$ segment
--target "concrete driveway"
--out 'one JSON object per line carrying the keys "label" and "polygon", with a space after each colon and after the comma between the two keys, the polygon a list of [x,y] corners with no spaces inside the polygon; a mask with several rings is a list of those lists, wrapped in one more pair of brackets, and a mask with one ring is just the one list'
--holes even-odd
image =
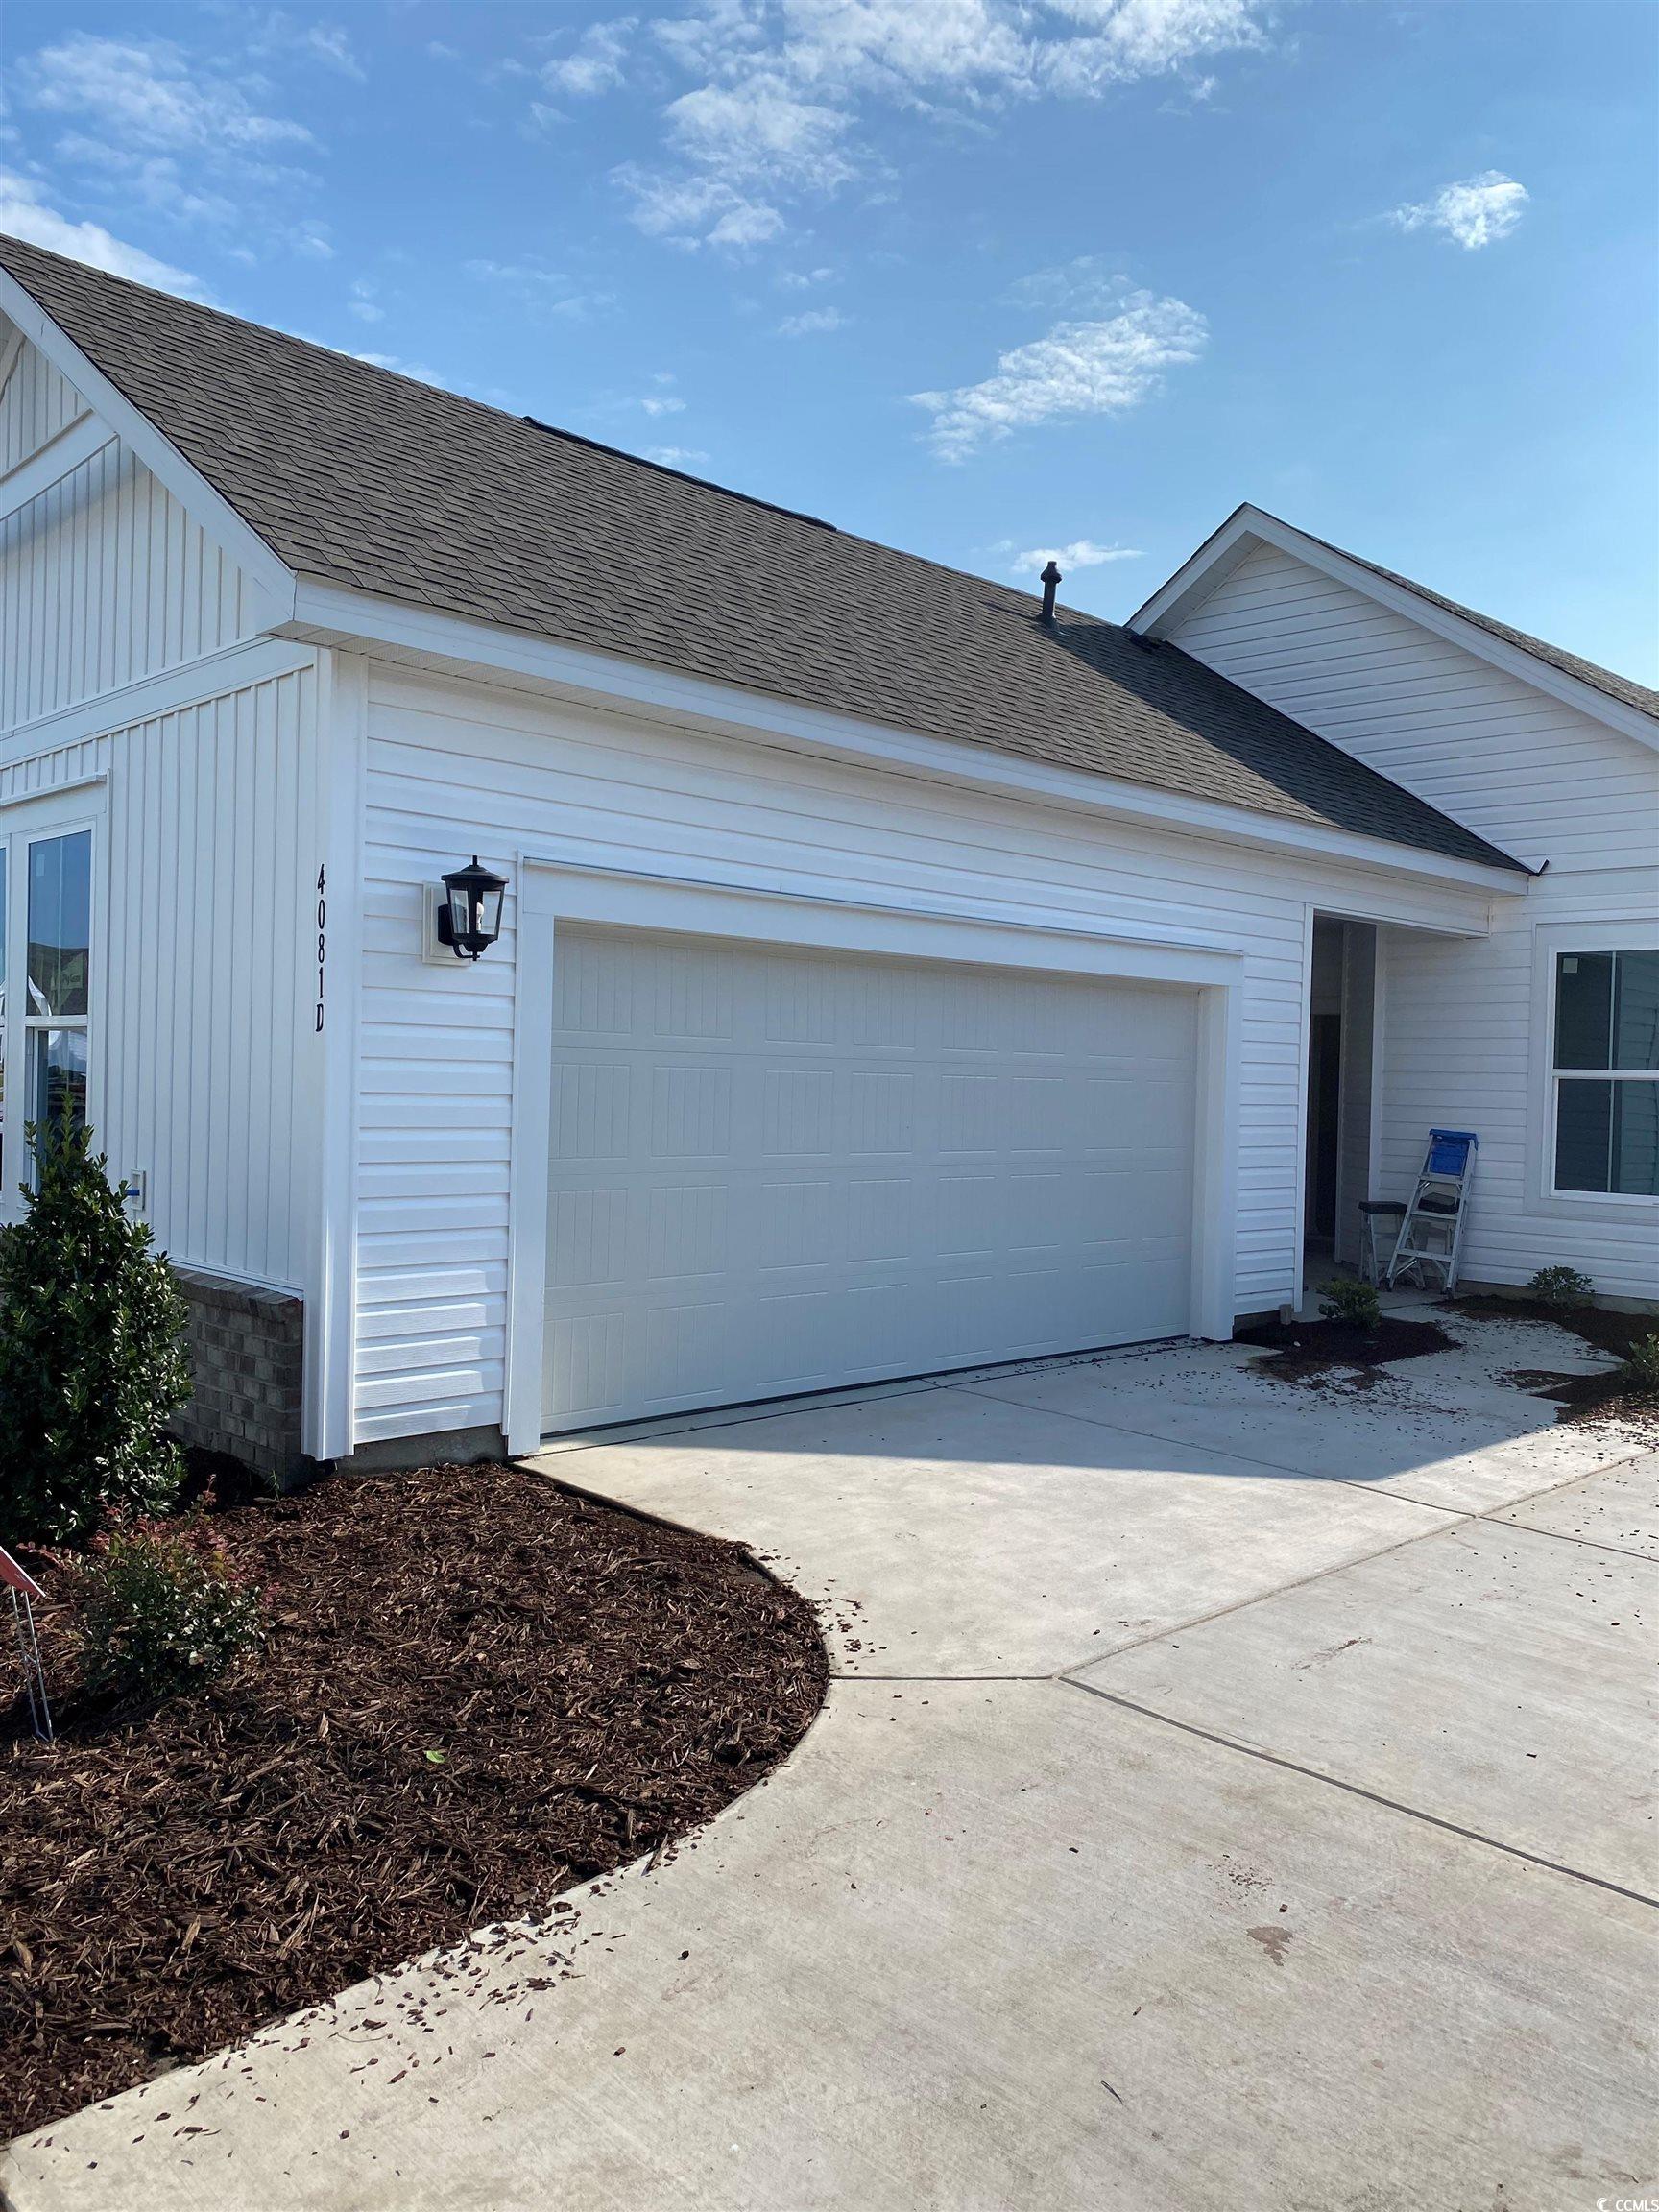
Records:
{"label": "concrete driveway", "polygon": [[434,1960],[15,2147],[5,2176],[16,2212],[136,2206],[657,2212],[662,2207],[1047,2212],[1254,2207],[1282,2212],[1542,2212],[1659,2194],[1652,1636],[1659,1560],[1659,1458],[1615,1429],[1567,1429],[1500,1378],[1511,1368],[1570,1365],[1582,1346],[1537,1325],[1458,1321],[1463,1351],[1399,1366],[1368,1391],[1268,1382],[1231,1346],[1049,1364],[566,1444],[543,1462],[562,1480],[748,1542],[830,1607],[836,1675],[825,1713],[785,1768],[665,1863],[592,1886],[560,1928]]}

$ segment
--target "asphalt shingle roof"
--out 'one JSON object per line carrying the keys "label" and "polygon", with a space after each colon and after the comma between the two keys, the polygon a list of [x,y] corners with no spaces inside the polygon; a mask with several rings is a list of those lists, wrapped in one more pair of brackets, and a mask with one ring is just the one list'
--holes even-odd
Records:
{"label": "asphalt shingle roof", "polygon": [[893,726],[1463,860],[1517,867],[1505,854],[1172,646],[1147,648],[1123,628],[1068,609],[1046,628],[1030,594],[945,567],[297,339],[0,237],[0,263],[289,566],[306,576]]}

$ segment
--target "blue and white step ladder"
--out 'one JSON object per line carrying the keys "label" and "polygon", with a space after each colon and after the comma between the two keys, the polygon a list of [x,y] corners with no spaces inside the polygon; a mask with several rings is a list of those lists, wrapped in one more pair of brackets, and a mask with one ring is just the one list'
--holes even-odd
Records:
{"label": "blue and white step ladder", "polygon": [[1388,1287],[1393,1288],[1409,1275],[1425,1289],[1437,1286],[1449,1294],[1455,1289],[1479,1142],[1476,1133],[1431,1128],[1424,1165],[1407,1208],[1387,1271]]}

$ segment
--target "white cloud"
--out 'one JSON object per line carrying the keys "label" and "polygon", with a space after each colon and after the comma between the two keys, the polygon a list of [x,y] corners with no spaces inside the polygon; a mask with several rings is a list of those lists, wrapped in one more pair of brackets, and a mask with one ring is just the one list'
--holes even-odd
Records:
{"label": "white cloud", "polygon": [[669,150],[679,166],[661,171],[627,164],[616,176],[636,199],[635,218],[646,231],[682,244],[757,244],[781,234],[786,202],[823,198],[878,168],[856,127],[861,107],[879,103],[925,113],[943,108],[980,115],[1015,100],[1052,97],[1095,99],[1119,83],[1184,70],[1202,57],[1262,43],[1262,15],[1271,0],[705,0],[701,12],[650,24],[658,48],[697,83],[662,110]]}
{"label": "white cloud", "polygon": [[645,448],[644,457],[665,467],[685,470],[695,469],[708,464],[711,456],[706,451],[675,445],[658,445]]}
{"label": "white cloud", "polygon": [[1126,296],[1116,313],[1101,320],[1062,322],[1042,338],[1000,355],[996,373],[976,384],[910,396],[932,414],[929,441],[942,460],[960,462],[1017,430],[1058,420],[1127,411],[1158,389],[1164,371],[1198,359],[1208,340],[1205,318],[1181,301],[1142,291]]}
{"label": "white cloud", "polygon": [[1142,550],[1118,545],[1101,545],[1084,537],[1062,546],[1049,546],[1013,552],[1012,541],[1004,541],[994,550],[1010,552],[1009,571],[1016,575],[1039,572],[1052,560],[1064,574],[1122,560],[1143,558]]}
{"label": "white cloud", "polygon": [[18,64],[17,79],[27,103],[41,111],[86,118],[111,142],[137,150],[252,150],[312,143],[312,132],[295,120],[260,113],[235,81],[211,70],[194,74],[180,49],[166,41],[132,42],[80,33]]}
{"label": "white cloud", "polygon": [[1462,181],[1450,183],[1426,203],[1403,204],[1392,211],[1389,219],[1407,232],[1425,228],[1441,231],[1464,250],[1474,251],[1503,239],[1518,226],[1529,197],[1522,184],[1498,170],[1488,170]]}
{"label": "white cloud", "polygon": [[634,197],[634,221],[649,235],[663,237],[678,245],[692,247],[704,244],[745,250],[775,238],[785,228],[781,212],[762,202],[753,201],[721,180],[710,178],[667,178],[647,172],[633,164],[623,164],[612,173],[614,180]]}
{"label": "white cloud", "polygon": [[506,263],[485,258],[471,258],[465,265],[468,274],[480,280],[493,283],[517,295],[524,306],[537,316],[555,316],[570,320],[582,320],[614,305],[615,294],[601,292],[584,293],[570,276],[529,261]]}
{"label": "white cloud", "polygon": [[584,33],[569,55],[542,66],[542,81],[548,88],[577,98],[596,96],[621,85],[624,76],[623,64],[636,25],[636,18],[628,17],[592,25]]}
{"label": "white cloud", "polygon": [[0,230],[95,268],[184,297],[204,298],[204,288],[191,276],[117,238],[96,223],[72,221],[43,202],[38,184],[17,175],[0,171]]}
{"label": "white cloud", "polygon": [[63,125],[52,153],[58,165],[99,181],[103,197],[149,208],[175,223],[214,226],[227,235],[226,252],[251,260],[250,241],[325,256],[330,250],[320,225],[294,221],[294,203],[315,182],[308,166],[317,143],[306,124],[271,110],[269,84],[246,60],[248,55],[297,51],[350,72],[356,65],[342,38],[325,26],[301,29],[278,12],[249,22],[242,64],[189,55],[171,41],[74,34],[16,62],[12,73],[18,102]]}
{"label": "white cloud", "polygon": [[291,55],[322,64],[354,80],[365,81],[367,73],[355,56],[345,28],[338,24],[301,23],[279,9],[259,17],[250,14],[247,20],[247,52],[260,58]]}
{"label": "white cloud", "polygon": [[792,338],[833,331],[844,326],[849,320],[839,309],[832,306],[820,309],[808,310],[784,318],[778,326],[778,334]]}
{"label": "white cloud", "polygon": [[685,412],[686,402],[683,398],[664,394],[642,397],[638,404],[646,414],[654,418]]}

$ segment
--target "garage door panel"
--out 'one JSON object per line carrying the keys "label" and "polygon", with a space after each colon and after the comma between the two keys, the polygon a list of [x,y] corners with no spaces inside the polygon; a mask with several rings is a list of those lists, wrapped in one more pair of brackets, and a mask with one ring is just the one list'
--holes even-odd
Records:
{"label": "garage door panel", "polygon": [[1177,1333],[1187,1325],[1196,998],[1169,989],[562,926],[559,933],[544,1390],[552,1427]]}

